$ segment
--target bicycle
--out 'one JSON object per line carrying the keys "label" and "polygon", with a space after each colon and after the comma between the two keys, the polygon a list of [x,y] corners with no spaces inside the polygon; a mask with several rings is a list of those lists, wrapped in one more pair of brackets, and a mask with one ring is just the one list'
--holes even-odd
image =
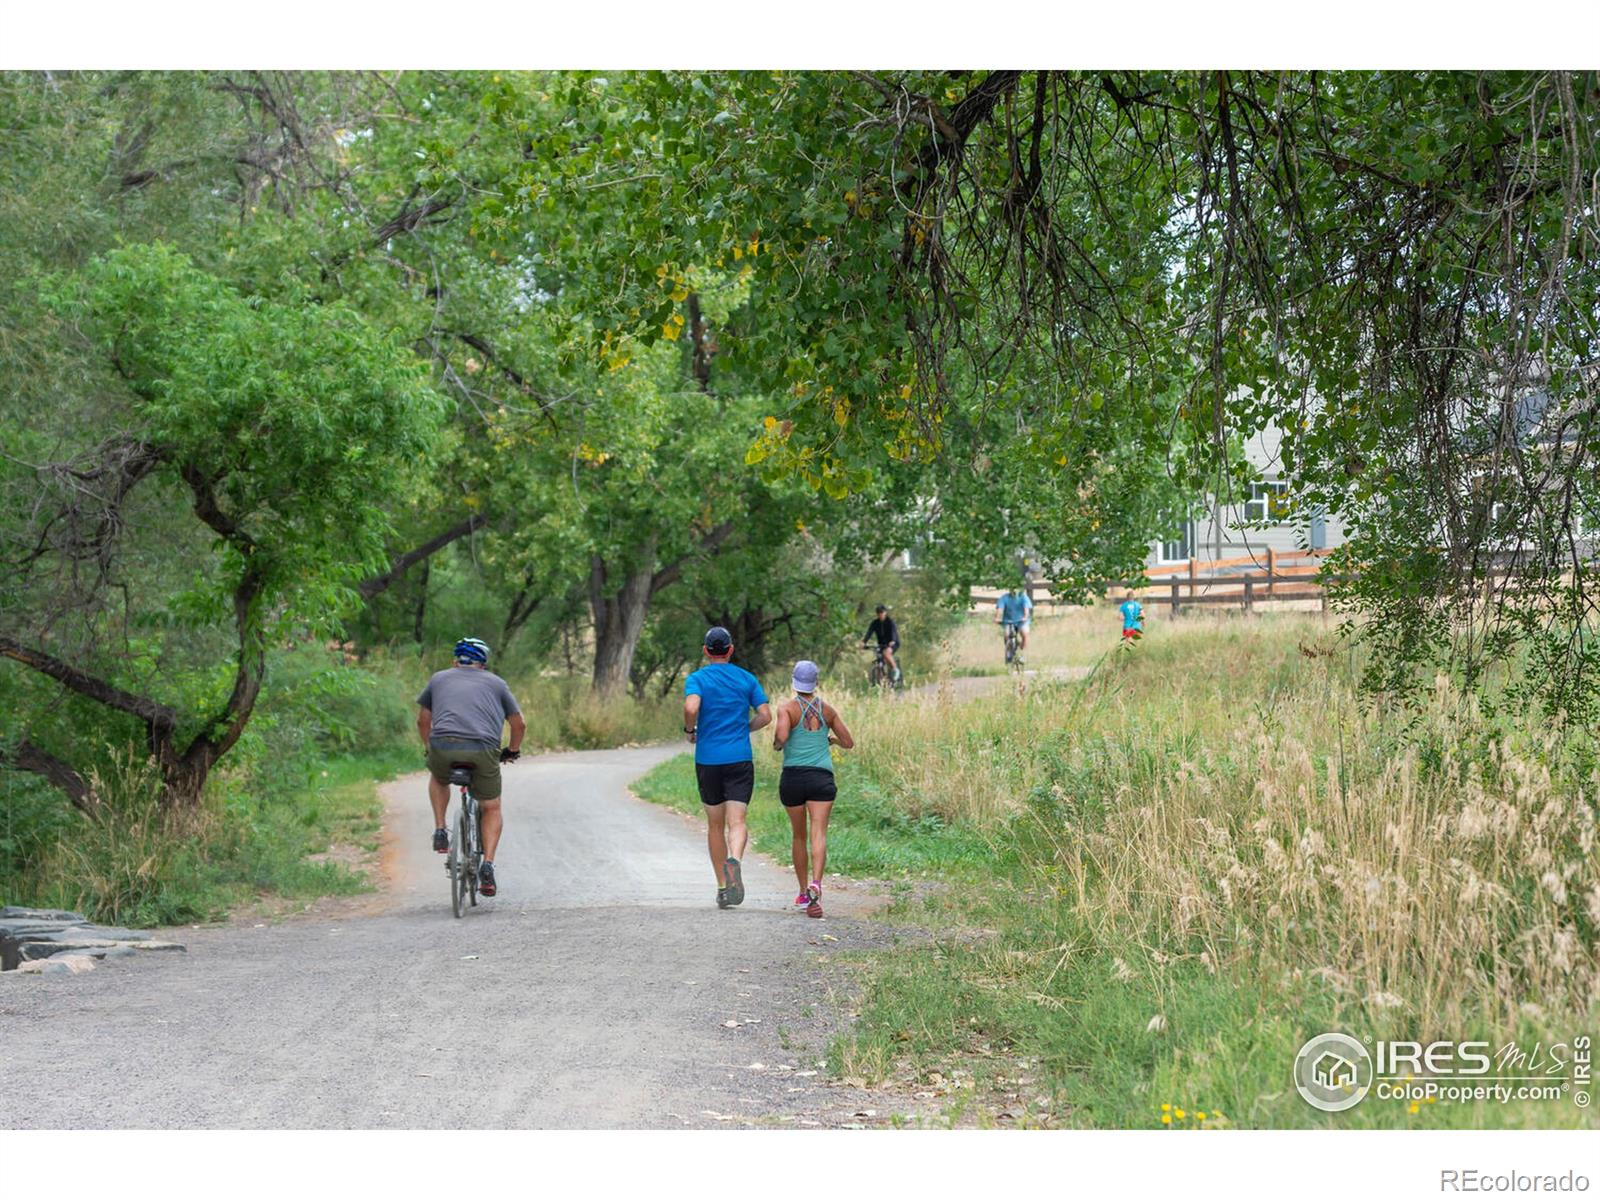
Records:
{"label": "bicycle", "polygon": [[899,690],[903,685],[903,672],[901,680],[897,680],[885,657],[885,647],[880,645],[876,649],[872,665],[869,669],[869,686],[874,689],[887,687],[892,690]]}
{"label": "bicycle", "polygon": [[1024,659],[1021,651],[1021,633],[1020,626],[1010,622],[1004,622],[1005,663],[1012,671],[1021,672],[1025,665]]}
{"label": "bicycle", "polygon": [[453,915],[461,919],[467,907],[476,907],[478,902],[478,875],[483,859],[479,806],[471,788],[473,764],[451,763],[450,768],[450,785],[461,787],[461,803],[446,863],[446,871],[450,878]]}

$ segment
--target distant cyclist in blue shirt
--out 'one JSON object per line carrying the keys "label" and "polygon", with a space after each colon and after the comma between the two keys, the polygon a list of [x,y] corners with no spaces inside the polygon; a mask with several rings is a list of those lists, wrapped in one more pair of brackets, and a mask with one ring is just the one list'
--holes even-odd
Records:
{"label": "distant cyclist in blue shirt", "polygon": [[1009,591],[1001,594],[996,605],[996,623],[1001,627],[1003,637],[1007,626],[1017,626],[1021,637],[1021,653],[1025,656],[1028,644],[1033,602],[1022,586],[1013,586]]}
{"label": "distant cyclist in blue shirt", "polygon": [[754,675],[730,662],[734,644],[728,629],[714,625],[705,635],[703,646],[707,664],[689,675],[685,683],[684,732],[695,747],[696,774],[700,796],[708,817],[708,848],[718,884],[716,902],[721,909],[741,904],[745,896],[740,863],[748,842],[747,807],[753,793],[754,771],[750,734],[773,720],[769,700]]}
{"label": "distant cyclist in blue shirt", "polygon": [[1117,608],[1123,619],[1122,638],[1126,641],[1134,641],[1142,638],[1143,612],[1142,605],[1133,596],[1132,588],[1124,590],[1124,602]]}

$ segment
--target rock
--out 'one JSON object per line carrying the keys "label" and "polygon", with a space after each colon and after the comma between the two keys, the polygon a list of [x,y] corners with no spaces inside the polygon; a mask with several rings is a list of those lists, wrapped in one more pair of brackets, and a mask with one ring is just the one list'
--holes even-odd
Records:
{"label": "rock", "polygon": [[[0,971],[18,970],[24,963],[45,960],[66,954],[84,955],[97,959],[108,957],[113,950],[184,950],[181,944],[152,940],[148,933],[124,928],[96,926],[65,910],[34,910],[11,907],[2,911],[11,914],[24,914],[0,920]],[[72,922],[63,918],[79,918]]]}
{"label": "rock", "polygon": [[19,959],[24,962],[48,958],[71,953],[91,953],[95,951],[104,951],[127,943],[106,939],[79,937],[71,940],[34,941],[22,942],[18,949]]}
{"label": "rock", "polygon": [[28,961],[16,968],[17,972],[27,974],[77,974],[93,969],[95,964],[93,959],[80,955],[65,955],[57,957]]}
{"label": "rock", "polygon": [[[29,918],[0,920],[0,970],[11,970],[16,968],[20,960],[19,948],[25,942],[49,937],[79,928],[71,922]],[[30,911],[12,909],[8,911]]]}
{"label": "rock", "polygon": [[12,919],[31,920],[61,921],[80,924],[86,923],[86,919],[82,914],[66,910],[52,909],[39,909],[14,906],[0,907],[0,922]]}
{"label": "rock", "polygon": [[57,930],[28,935],[25,940],[32,941],[70,941],[85,937],[100,941],[120,941],[127,942],[147,940],[149,936],[148,932],[111,927],[105,927],[89,924],[85,924]]}

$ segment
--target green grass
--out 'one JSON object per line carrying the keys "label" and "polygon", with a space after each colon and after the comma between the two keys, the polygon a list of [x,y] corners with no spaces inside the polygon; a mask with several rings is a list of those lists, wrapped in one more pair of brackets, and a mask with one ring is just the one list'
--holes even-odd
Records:
{"label": "green grass", "polygon": [[[1491,718],[1445,684],[1431,701],[1407,707],[1376,705],[1353,688],[1361,662],[1317,616],[1271,618],[1156,622],[1143,644],[1127,652],[1086,624],[1070,642],[1076,657],[1104,656],[1090,680],[1003,685],[964,705],[937,688],[887,704],[841,698],[859,746],[843,763],[829,867],[850,875],[920,875],[961,884],[904,895],[894,911],[938,936],[867,957],[858,1021],[829,1051],[832,1071],[847,1080],[937,1095],[945,1122],[987,1125],[1009,1108],[1013,1123],[1093,1128],[1493,1128],[1594,1126],[1594,1113],[1567,1102],[1408,1105],[1371,1096],[1346,1114],[1324,1115],[1300,1100],[1288,1073],[1306,1039],[1333,1030],[1370,1038],[1452,1038],[1550,1045],[1600,1025],[1600,887],[1595,887],[1596,745],[1581,729],[1561,735],[1513,713]],[[751,817],[757,848],[787,862],[789,828],[772,795],[777,767],[762,761]],[[638,787],[644,797],[698,812],[691,769],[684,758],[662,766]]]}
{"label": "green grass", "polygon": [[[933,872],[959,873],[977,870],[991,849],[977,828],[949,824],[932,814],[915,818],[888,799],[881,788],[843,755],[836,756],[838,796],[829,825],[828,870],[851,876],[883,878],[923,877]],[[769,751],[757,750],[755,791],[748,817],[753,847],[787,865],[791,846],[791,826],[777,797],[778,761]],[[697,790],[692,754],[685,754],[659,765],[633,785],[634,792],[642,798],[697,817],[704,811]]]}
{"label": "green grass", "polygon": [[327,759],[325,765],[303,768],[298,777],[281,768],[270,787],[240,775],[218,779],[200,812],[174,822],[156,807],[141,764],[132,764],[121,785],[110,788],[105,819],[96,825],[72,815],[39,850],[31,871],[0,878],[0,902],[75,909],[98,921],[144,927],[218,920],[240,905],[265,896],[297,900],[358,893],[372,887],[364,875],[340,862],[316,859],[336,845],[376,851],[383,813],[376,782],[416,766],[416,756],[393,749]]}
{"label": "green grass", "polygon": [[[91,823],[33,776],[0,773],[0,902],[77,909],[98,920],[142,927],[219,920],[241,905],[263,900],[274,903],[361,892],[373,886],[362,871],[323,855],[335,848],[375,851],[382,818],[376,783],[423,766],[414,726],[414,696],[430,669],[413,657],[374,655],[358,666],[321,647],[307,646],[277,652],[270,665],[267,693],[239,744],[214,773],[199,811],[176,819],[159,808],[156,773],[134,750],[108,751],[97,768],[105,800],[103,821]],[[601,747],[660,739],[679,728],[675,700],[640,705],[626,696],[603,702],[591,697],[585,680],[531,675],[511,681],[529,722],[525,750]]]}

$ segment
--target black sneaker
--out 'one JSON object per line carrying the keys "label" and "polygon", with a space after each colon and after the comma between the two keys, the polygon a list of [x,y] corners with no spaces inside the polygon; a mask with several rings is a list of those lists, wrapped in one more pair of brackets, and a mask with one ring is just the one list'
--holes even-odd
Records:
{"label": "black sneaker", "polygon": [[449,849],[449,834],[447,829],[438,827],[433,834],[432,845],[433,850],[438,853],[447,853]]}
{"label": "black sneaker", "polygon": [[730,906],[729,895],[729,889],[725,887],[717,888],[716,899],[717,907],[726,909]]}
{"label": "black sneaker", "polygon": [[493,864],[486,861],[481,864],[478,871],[478,890],[481,895],[489,897],[496,895],[497,888]]}

